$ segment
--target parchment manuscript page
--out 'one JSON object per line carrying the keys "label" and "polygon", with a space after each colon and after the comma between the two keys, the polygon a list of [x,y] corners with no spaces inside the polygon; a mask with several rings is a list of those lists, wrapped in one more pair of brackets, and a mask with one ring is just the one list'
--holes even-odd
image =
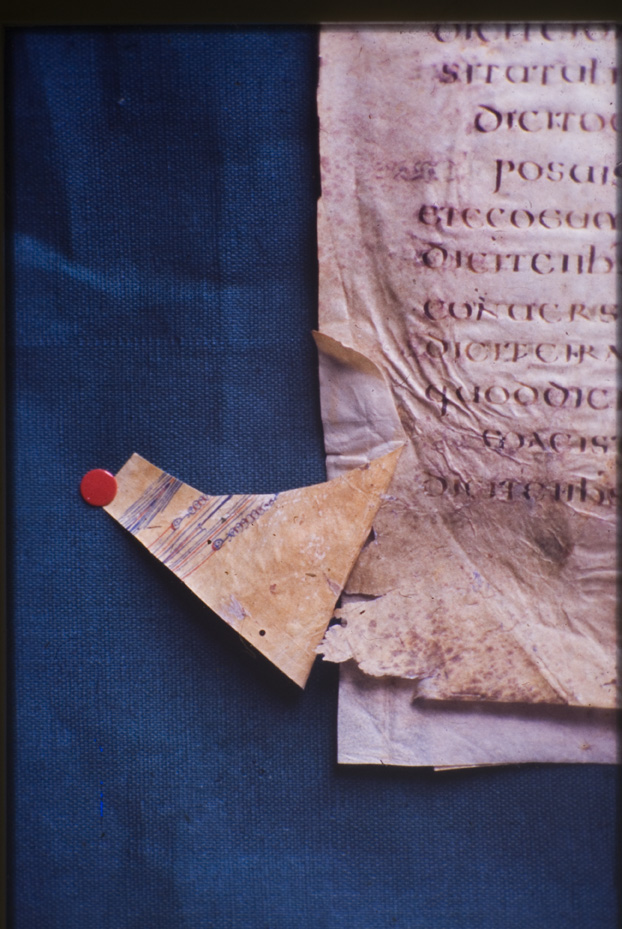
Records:
{"label": "parchment manuscript page", "polygon": [[[371,359],[385,373],[407,443],[390,490],[374,522],[375,538],[363,551],[349,581],[342,626],[331,626],[323,648],[328,659],[354,660],[366,675],[410,679],[416,696],[434,700],[564,704],[610,708],[616,705],[615,559],[616,314],[616,190],[622,170],[616,159],[616,42],[607,27],[463,26],[409,29],[328,30],[322,34],[319,103],[321,128],[322,198],[319,219],[321,277],[320,326],[322,332]],[[324,423],[330,428],[331,411],[323,401]]]}

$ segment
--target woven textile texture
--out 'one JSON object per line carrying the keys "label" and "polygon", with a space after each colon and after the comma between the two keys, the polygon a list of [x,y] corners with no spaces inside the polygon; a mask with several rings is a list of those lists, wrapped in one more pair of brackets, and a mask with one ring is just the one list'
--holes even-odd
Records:
{"label": "woven textile texture", "polygon": [[314,28],[235,27],[190,29],[15,29],[8,33],[8,298],[11,630],[11,901],[13,929],[575,929],[612,929],[616,925],[613,768],[550,766],[435,774],[429,771],[336,767],[337,668],[317,663],[303,695],[258,657],[107,515],[80,500],[78,481],[92,467],[117,470],[134,450],[205,493],[271,492],[325,479],[315,353],[310,331],[316,323],[317,275],[315,220],[319,181],[316,107],[317,34]]}

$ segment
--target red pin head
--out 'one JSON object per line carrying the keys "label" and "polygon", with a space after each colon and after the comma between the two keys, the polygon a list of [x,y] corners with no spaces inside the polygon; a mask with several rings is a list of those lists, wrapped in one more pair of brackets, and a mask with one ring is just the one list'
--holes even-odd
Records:
{"label": "red pin head", "polygon": [[115,476],[108,471],[101,469],[94,469],[85,474],[80,484],[80,491],[83,498],[86,502],[94,506],[105,506],[112,502],[117,493],[117,484]]}

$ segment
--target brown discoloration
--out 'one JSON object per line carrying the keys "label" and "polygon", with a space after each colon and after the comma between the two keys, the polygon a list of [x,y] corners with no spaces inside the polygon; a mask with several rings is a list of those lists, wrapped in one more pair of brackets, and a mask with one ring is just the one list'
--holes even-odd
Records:
{"label": "brown discoloration", "polygon": [[569,518],[563,508],[549,506],[542,515],[538,515],[530,520],[526,528],[528,535],[534,542],[549,568],[560,569],[566,564],[574,549],[574,541]]}
{"label": "brown discoloration", "polygon": [[442,605],[432,614],[420,615],[414,623],[409,613],[410,599],[394,593],[367,602],[364,617],[357,603],[346,604],[337,613],[343,625],[331,627],[322,648],[327,657],[338,656],[337,661],[353,656],[366,673],[377,676],[393,676],[418,680],[417,693],[421,697],[437,700],[484,700],[493,698],[502,702],[534,702],[561,703],[563,699],[542,676],[533,662],[510,633],[499,630],[492,617],[484,626],[477,612],[465,613],[461,624],[453,627],[445,620]]}
{"label": "brown discoloration", "polygon": [[561,538],[552,531],[542,533],[534,532],[534,539],[545,557],[552,562],[559,565],[563,565],[567,560],[573,548],[573,543],[569,540]]}

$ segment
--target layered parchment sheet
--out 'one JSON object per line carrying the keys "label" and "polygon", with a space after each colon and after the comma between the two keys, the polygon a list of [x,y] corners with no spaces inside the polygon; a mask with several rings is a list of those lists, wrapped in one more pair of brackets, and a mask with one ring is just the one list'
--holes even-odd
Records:
{"label": "layered parchment sheet", "polygon": [[360,400],[351,424],[322,386],[329,469],[338,474],[340,457],[360,457],[387,440],[387,425],[407,442],[391,486],[374,523],[375,539],[364,549],[349,580],[340,625],[331,627],[322,648],[327,659],[352,662],[370,678],[405,680],[412,700],[616,707],[615,545],[617,368],[616,192],[622,170],[617,162],[616,41],[608,27],[464,27],[329,29],[322,33],[319,99],[322,177],[319,226],[321,332],[375,363],[390,389],[391,411],[366,400],[367,425],[361,425],[363,404]]}
{"label": "layered parchment sheet", "polygon": [[413,701],[411,682],[401,678],[378,679],[365,674],[351,661],[341,668],[338,726],[339,738],[339,762],[349,764],[378,764],[408,766],[431,766],[438,769],[516,763],[552,762],[563,763],[616,763],[616,711],[541,704],[522,705],[482,702],[476,705],[462,701],[453,703]]}

